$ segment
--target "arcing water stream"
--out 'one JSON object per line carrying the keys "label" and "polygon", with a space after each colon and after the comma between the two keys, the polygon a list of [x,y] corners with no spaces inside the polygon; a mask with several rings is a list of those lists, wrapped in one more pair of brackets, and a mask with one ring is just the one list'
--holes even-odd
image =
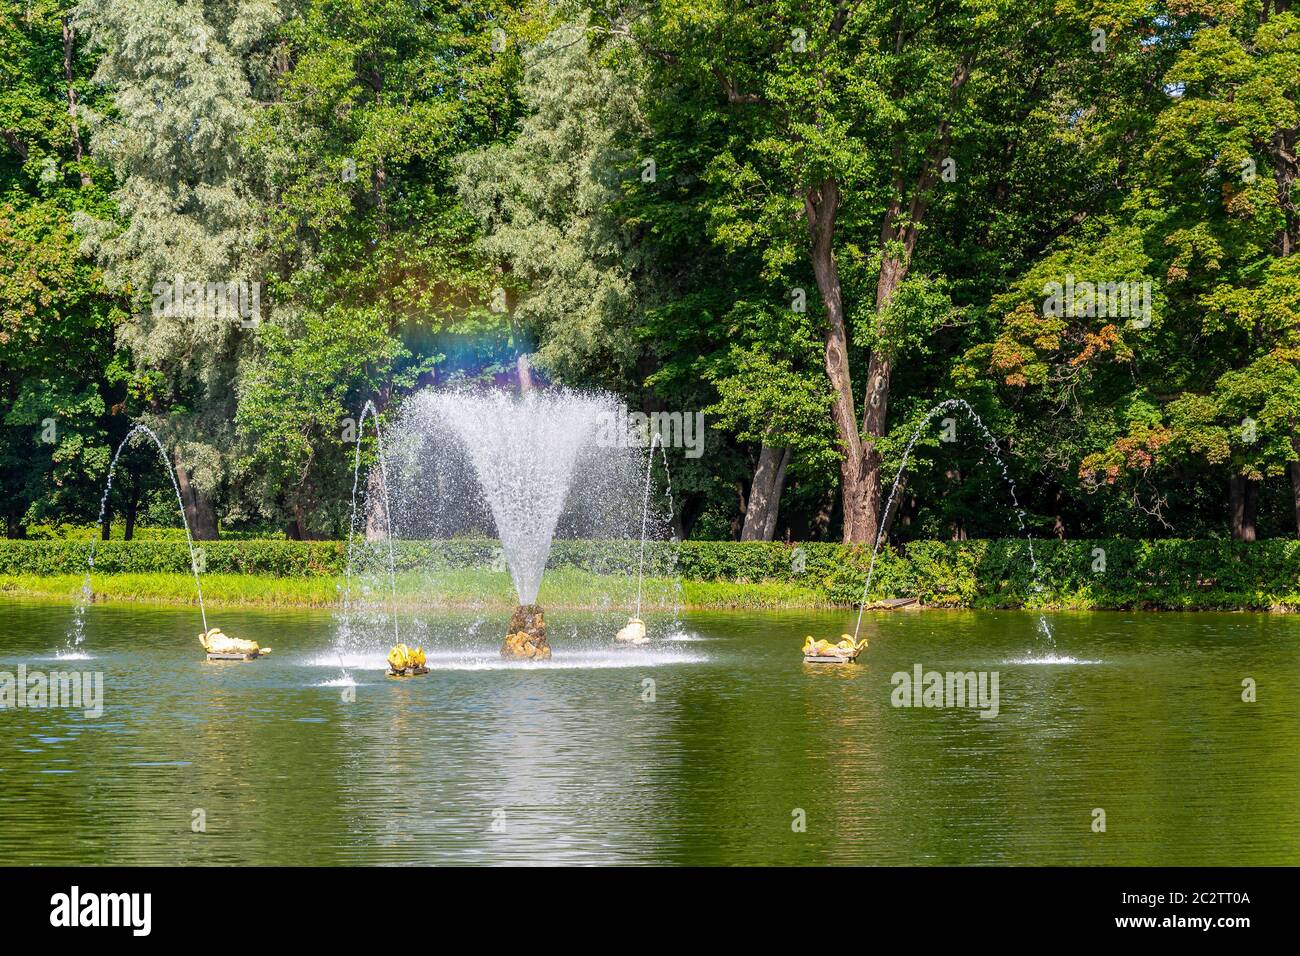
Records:
{"label": "arcing water stream", "polygon": [[[930,409],[914,431],[907,444],[897,473],[881,515],[854,630],[854,639],[857,639],[877,558],[887,529],[887,518],[892,513],[893,502],[913,449],[921,433],[939,413],[961,408],[984,436],[986,449],[998,464],[1008,488],[1019,531],[1026,536],[1035,592],[1042,590],[1032,537],[1025,526],[1025,514],[1018,501],[1015,484],[1000,453],[996,440],[970,405],[962,399],[947,399]],[[1039,631],[1051,643],[1055,643],[1045,616],[1039,615]]]}
{"label": "arcing water stream", "polygon": [[[378,448],[378,465],[383,496],[383,514],[387,547],[387,566],[390,601],[389,613],[392,627],[394,646],[400,642],[399,627],[396,603],[395,560],[393,538],[391,501],[388,495],[388,479],[384,458],[383,436],[380,428],[377,407],[368,399],[361,410],[356,426],[356,445],[354,453],[354,473],[352,486],[350,519],[346,559],[342,617],[344,623],[339,629],[336,645],[343,682],[351,681],[344,658],[345,646],[351,634],[352,589],[354,550],[356,536],[358,491],[360,470],[361,440],[367,415],[373,420]],[[368,508],[377,506],[376,502],[367,501]]]}
{"label": "arcing water stream", "polygon": [[[666,451],[659,433],[655,432],[650,441],[647,458],[640,537],[635,618],[640,619],[642,605],[646,543],[649,536],[649,526],[651,491],[655,447],[659,448],[663,465],[665,479],[667,511],[666,524],[671,529],[675,516],[672,494],[671,475]],[[674,533],[671,541],[676,542],[677,537]],[[675,620],[679,610],[674,607]],[[680,592],[680,580],[676,586]]]}
{"label": "arcing water stream", "polygon": [[[204,634],[208,632],[197,558],[176,475],[160,439],[153,431],[143,424],[135,424],[119,444],[111,461],[102,497],[96,526],[102,525],[117,463],[128,444],[141,434],[147,434],[152,441],[171,480],[184,528],[191,561]],[[85,637],[84,626],[85,609],[92,599],[91,578],[99,539],[95,537],[92,541],[80,598],[76,607],[72,627],[67,636],[67,646],[63,656],[76,654]]]}

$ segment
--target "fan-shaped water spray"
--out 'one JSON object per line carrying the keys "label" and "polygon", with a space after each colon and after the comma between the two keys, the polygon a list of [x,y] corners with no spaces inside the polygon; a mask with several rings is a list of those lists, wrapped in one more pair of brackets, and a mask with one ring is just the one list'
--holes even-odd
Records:
{"label": "fan-shaped water spray", "polygon": [[[386,449],[396,509],[403,515],[401,534],[428,541],[429,574],[449,580],[451,591],[440,599],[452,604],[496,599],[484,592],[506,571],[515,606],[502,655],[544,661],[550,654],[545,614],[538,603],[547,566],[557,567],[551,597],[608,612],[645,605],[651,556],[648,542],[664,539],[667,525],[651,500],[652,472],[646,449],[651,433],[635,434],[623,404],[611,394],[557,388],[514,393],[467,388],[424,391],[408,398],[390,431]],[[567,539],[557,554],[556,539]],[[479,564],[491,553],[491,565]]]}
{"label": "fan-shaped water spray", "polygon": [[530,391],[517,400],[504,393],[427,393],[433,410],[463,442],[496,526],[521,606],[535,603],[557,523],[569,492],[579,454],[594,437],[598,423],[613,412],[608,397],[575,393]]}
{"label": "fan-shaped water spray", "polygon": [[[1028,532],[1025,522],[1025,514],[1018,501],[1015,484],[1000,453],[996,440],[971,406],[963,399],[947,399],[937,404],[928,411],[909,439],[882,513],[874,544],[854,630],[854,640],[858,636],[877,557],[884,539],[887,517],[891,514],[893,502],[913,449],[923,429],[927,427],[934,417],[942,412],[961,408],[984,436],[987,450],[998,464],[1009,492],[1019,531],[1024,534],[1027,542],[1035,591],[1042,591],[1032,537]],[[1051,631],[1044,615],[1039,615],[1039,630],[1050,643],[1054,643]]]}
{"label": "fan-shaped water spray", "polygon": [[[199,573],[199,566],[176,475],[162,443],[157,434],[143,424],[136,424],[130,429],[117,448],[111,461],[101,501],[96,526],[102,525],[118,460],[128,445],[141,435],[146,435],[150,438],[171,481],[176,497],[185,532],[200,610],[203,633],[206,634],[208,630]],[[73,624],[67,636],[67,647],[65,653],[74,653],[85,640],[84,619],[86,607],[93,598],[91,582],[98,542],[97,538],[92,541],[79,601],[75,609]]]}

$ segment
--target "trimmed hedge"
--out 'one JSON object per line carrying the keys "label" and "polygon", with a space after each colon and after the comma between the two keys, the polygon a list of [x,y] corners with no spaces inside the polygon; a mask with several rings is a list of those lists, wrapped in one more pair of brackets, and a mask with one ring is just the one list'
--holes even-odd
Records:
{"label": "trimmed hedge", "polygon": [[[94,546],[94,570],[98,573],[190,573],[189,550],[185,539],[175,540],[131,541],[72,541],[0,539],[0,574],[83,574]],[[196,549],[202,551],[203,571],[214,573],[240,573],[279,576],[337,576],[346,572],[347,546],[346,541],[226,540],[194,542]],[[435,541],[394,541],[394,564],[398,572],[443,568],[490,567],[498,560],[499,543],[492,539],[455,539]],[[639,542],[609,542],[558,540],[553,545],[547,567],[572,566],[599,573],[623,573],[639,559]],[[645,551],[647,574],[669,574],[675,565],[675,549],[666,544],[650,542]],[[387,542],[355,542],[354,555],[368,567],[387,566]]]}
{"label": "trimmed hedge", "polygon": [[[1273,539],[1254,543],[1212,540],[1158,540],[1034,541],[1033,550],[1040,573],[1034,575],[1027,542],[1020,540],[944,542],[922,541],[881,551],[872,580],[871,599],[914,595],[929,604],[968,607],[1153,608],[1180,609],[1300,609],[1300,540]],[[849,605],[859,601],[870,558],[869,548],[825,543],[792,544],[689,541],[675,547],[651,543],[646,552],[647,574],[677,573],[690,580],[798,583],[823,594],[832,602]],[[201,543],[206,572],[294,576],[332,576],[344,573],[347,543],[338,541],[243,540]],[[0,574],[76,574],[85,571],[90,541],[25,541],[0,539]],[[185,541],[99,542],[95,560],[95,573],[189,572]],[[394,545],[397,570],[492,566],[498,543],[483,538],[438,541],[398,541]],[[638,559],[638,543],[559,540],[553,546],[548,567],[570,566],[601,573],[628,573]]]}
{"label": "trimmed hedge", "polygon": [[[25,529],[27,540],[62,540],[87,542],[101,537],[101,527],[96,524],[76,524],[65,522],[57,524],[28,524]],[[185,531],[184,527],[158,527],[137,525],[133,532],[133,540],[146,541],[174,540],[185,541]],[[229,530],[223,528],[220,535],[226,540],[262,540],[283,539],[283,533],[271,534],[239,530]],[[125,523],[119,520],[111,523],[111,537],[121,541],[125,534]]]}
{"label": "trimmed hedge", "polygon": [[[346,546],[343,542],[303,542],[268,540],[195,542],[203,550],[204,571],[295,576],[335,575],[343,572]],[[189,546],[182,540],[101,541],[95,546],[93,570],[97,573],[146,573],[167,572],[190,573]],[[36,541],[0,540],[0,574],[77,574],[85,571],[93,542],[45,540]]]}

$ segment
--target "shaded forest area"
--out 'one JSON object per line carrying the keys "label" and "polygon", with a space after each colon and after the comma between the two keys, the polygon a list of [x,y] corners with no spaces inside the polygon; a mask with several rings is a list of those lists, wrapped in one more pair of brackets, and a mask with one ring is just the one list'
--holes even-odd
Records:
{"label": "shaded forest area", "polygon": [[[1015,536],[1006,478],[1014,482],[1032,534],[1065,538],[1280,537],[1300,531],[1300,217],[1296,203],[1300,19],[1287,2],[947,2],[668,0],[654,4],[415,0],[85,0],[0,0],[0,505],[8,538],[95,522],[113,449],[136,421],[160,433],[197,537],[233,532],[327,539],[345,533],[353,446],[364,401],[390,416],[415,389],[470,379],[505,388],[552,383],[614,391],[636,410],[705,413],[704,454],[670,450],[680,534],[691,538],[873,541],[883,522],[896,540]],[[150,445],[125,452],[105,518],[128,526],[176,524],[174,492]],[[1007,476],[964,414],[925,420],[936,401],[964,399],[997,439]],[[884,505],[907,442],[926,421],[892,513]]]}

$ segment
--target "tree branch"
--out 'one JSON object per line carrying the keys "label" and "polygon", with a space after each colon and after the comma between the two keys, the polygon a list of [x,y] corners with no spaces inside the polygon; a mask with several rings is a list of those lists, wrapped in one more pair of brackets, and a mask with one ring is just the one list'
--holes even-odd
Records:
{"label": "tree branch", "polygon": [[20,139],[15,131],[5,129],[0,131],[5,141],[20,157],[24,162],[28,157],[28,149],[25,143]]}

